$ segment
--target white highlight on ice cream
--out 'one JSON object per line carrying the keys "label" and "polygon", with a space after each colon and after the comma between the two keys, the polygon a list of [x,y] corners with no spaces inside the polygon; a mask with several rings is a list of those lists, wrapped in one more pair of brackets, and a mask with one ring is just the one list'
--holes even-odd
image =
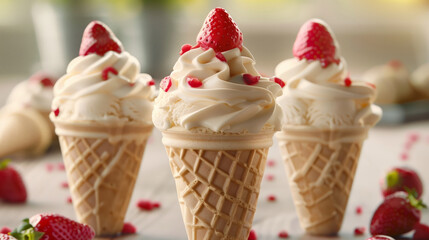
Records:
{"label": "white highlight on ice cream", "polygon": [[[304,58],[301,60],[294,58],[285,60],[278,64],[275,70],[275,75],[284,80],[286,84],[283,95],[276,100],[283,109],[284,121],[283,126],[293,125],[306,126],[329,129],[348,126],[371,126],[375,124],[381,116],[381,109],[372,104],[375,96],[375,89],[370,86],[365,82],[353,80],[351,86],[345,86],[344,81],[348,74],[346,62],[341,56],[339,64],[333,63],[324,68],[318,60],[310,61]],[[340,55],[340,50],[336,48],[336,54]]]}
{"label": "white highlight on ice cream", "polygon": [[[223,62],[217,58],[214,49],[204,50],[200,48],[192,49],[180,56],[171,73],[172,85],[168,92],[161,90],[155,102],[153,114],[153,122],[156,127],[163,130],[178,126],[190,130],[200,130],[219,133],[242,133],[246,132],[255,133],[263,129],[281,130],[281,110],[274,100],[282,94],[281,86],[267,78],[261,77],[258,83],[254,85],[248,85],[244,83],[242,75],[246,73],[256,76],[260,75],[254,67],[254,58],[244,46],[241,52],[238,48],[222,52],[227,62]],[[198,78],[204,84],[200,87],[196,88],[190,87],[185,79],[190,76]]]}
{"label": "white highlight on ice cream", "polygon": [[14,107],[21,108],[19,107],[31,108],[43,112],[49,113],[51,109],[51,104],[53,97],[53,91],[52,87],[46,86],[36,81],[26,80],[21,82],[13,88],[7,100],[6,106],[10,107]]}
{"label": "white highlight on ice cream", "polygon": [[[151,76],[147,74],[140,74],[140,65],[136,58],[132,56],[127,52],[118,53],[113,51],[109,51],[103,56],[92,54],[77,57],[70,62],[67,69],[67,74],[58,80],[54,87],[54,99],[52,105],[52,110],[59,109],[58,117],[51,113],[51,119],[56,119],[64,121],[86,121],[109,122],[142,122],[151,125],[151,114],[153,106],[152,102],[155,96],[155,86],[149,86],[148,82],[152,80]],[[118,72],[118,76],[110,72],[107,80],[102,80],[102,71],[107,67],[114,67]]]}

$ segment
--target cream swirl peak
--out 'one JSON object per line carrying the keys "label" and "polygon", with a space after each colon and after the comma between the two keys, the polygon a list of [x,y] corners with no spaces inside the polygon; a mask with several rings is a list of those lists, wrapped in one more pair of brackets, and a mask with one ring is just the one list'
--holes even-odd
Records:
{"label": "cream swirl peak", "polygon": [[219,133],[256,133],[264,129],[273,131],[281,129],[281,110],[274,100],[283,93],[278,79],[261,77],[255,68],[254,58],[248,50],[242,44],[242,35],[238,28],[224,9],[216,8],[208,16],[198,38],[196,46],[183,45],[181,55],[173,68],[173,72],[161,82],[159,95],[156,99],[152,118],[155,126],[161,130],[165,130],[175,127],[179,127],[191,130]]}
{"label": "cream swirl peak", "polygon": [[284,89],[284,95],[278,99],[278,103],[282,106],[284,118],[284,126],[293,125],[303,125],[329,129],[350,126],[372,126],[378,121],[381,115],[381,109],[372,104],[375,96],[375,86],[361,81],[352,81],[349,76],[346,61],[340,55],[338,43],[327,24],[318,19],[313,19],[306,22],[301,28],[294,45],[293,51],[295,58],[285,60],[278,65],[275,70],[276,75],[285,80],[288,84]]}
{"label": "cream swirl peak", "polygon": [[[74,121],[119,122],[138,122],[151,125],[152,102],[155,96],[154,80],[147,74],[140,74],[140,65],[137,59],[122,49],[121,44],[107,27],[102,23],[95,21],[90,23],[85,30],[81,48],[80,55],[69,63],[66,74],[58,80],[54,87],[54,98],[52,106],[51,120]],[[91,36],[95,39],[85,39]]]}

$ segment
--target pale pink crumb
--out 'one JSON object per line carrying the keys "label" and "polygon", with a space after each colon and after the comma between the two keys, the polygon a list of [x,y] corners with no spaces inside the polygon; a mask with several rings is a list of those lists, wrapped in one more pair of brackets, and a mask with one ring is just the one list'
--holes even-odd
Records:
{"label": "pale pink crumb", "polygon": [[357,206],[355,211],[357,212],[355,213],[359,215],[362,214],[363,210],[364,209],[360,206]]}
{"label": "pale pink crumb", "polygon": [[123,234],[133,234],[137,232],[137,230],[135,226],[131,223],[129,222],[125,222],[123,226],[122,233]]}
{"label": "pale pink crumb", "polygon": [[271,174],[267,174],[266,177],[267,181],[273,181],[275,177],[273,177],[275,176]]}
{"label": "pale pink crumb", "polygon": [[288,238],[289,236],[288,232],[284,230],[283,230],[278,233],[278,237],[284,239]]}
{"label": "pale pink crumb", "polygon": [[68,182],[62,182],[61,185],[62,188],[68,188],[69,186]]}
{"label": "pale pink crumb", "polygon": [[65,170],[65,166],[63,162],[59,163],[58,163],[57,167],[59,170],[64,171]]}
{"label": "pale pink crumb", "polygon": [[401,160],[405,161],[409,159],[409,155],[406,153],[402,153],[400,157],[401,159]]}
{"label": "pale pink crumb", "polygon": [[417,133],[410,133],[408,137],[410,141],[415,142],[420,138],[420,135]]}
{"label": "pale pink crumb", "polygon": [[275,161],[271,159],[272,160],[268,160],[267,162],[267,166],[272,167],[276,165],[276,162]]}
{"label": "pale pink crumb", "polygon": [[7,234],[11,232],[12,230],[10,228],[6,227],[2,227],[0,230],[0,233],[5,234]]}
{"label": "pale pink crumb", "polygon": [[407,150],[407,151],[411,149],[414,144],[415,143],[411,141],[407,141],[404,146],[405,150]]}
{"label": "pale pink crumb", "polygon": [[54,165],[51,163],[46,163],[45,168],[46,166],[46,170],[49,172],[52,172],[54,168]]}
{"label": "pale pink crumb", "polygon": [[69,203],[72,203],[72,199],[69,195],[66,200],[68,204]]}
{"label": "pale pink crumb", "polygon": [[255,231],[252,229],[249,234],[248,240],[257,240],[257,236]]}
{"label": "pale pink crumb", "polygon": [[160,208],[161,207],[161,203],[159,202],[153,202],[152,204],[154,208]]}
{"label": "pale pink crumb", "polygon": [[364,234],[366,229],[364,228],[366,227],[356,227],[354,231],[354,235],[359,236]]}

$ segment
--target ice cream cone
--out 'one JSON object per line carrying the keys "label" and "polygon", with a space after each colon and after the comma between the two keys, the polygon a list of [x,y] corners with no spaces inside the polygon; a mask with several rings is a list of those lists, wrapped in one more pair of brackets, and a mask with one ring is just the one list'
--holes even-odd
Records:
{"label": "ice cream cone", "polygon": [[329,235],[336,234],[340,229],[350,193],[361,150],[362,144],[367,135],[369,128],[351,128],[339,130],[318,130],[308,127],[291,127],[284,131],[280,132],[276,135],[279,141],[280,147],[289,181],[290,186],[295,205],[301,225],[306,232],[315,235]]}
{"label": "ice cream cone", "polygon": [[79,222],[92,226],[98,236],[116,235],[121,232],[125,216],[138,174],[147,139],[152,131],[152,126],[132,124],[114,127],[97,125],[93,126],[55,122],[56,130],[58,135],[67,173],[74,208]]}
{"label": "ice cream cone", "polygon": [[195,134],[169,130],[163,132],[163,141],[170,161],[170,165],[176,184],[178,197],[187,234],[189,240],[222,239],[233,239],[244,240],[248,237],[252,224],[269,147],[272,145],[273,132],[247,135],[225,135]]}
{"label": "ice cream cone", "polygon": [[52,124],[48,118],[48,113],[45,114],[30,108],[16,108],[18,109],[4,108],[0,115],[0,140],[2,144],[0,146],[0,157],[3,157],[11,155],[28,155],[32,156],[41,154],[50,146],[54,133]]}

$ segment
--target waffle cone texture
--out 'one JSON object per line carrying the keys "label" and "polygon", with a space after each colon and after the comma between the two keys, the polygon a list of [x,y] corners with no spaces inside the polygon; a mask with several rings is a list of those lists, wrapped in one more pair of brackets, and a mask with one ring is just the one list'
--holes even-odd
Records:
{"label": "waffle cone texture", "polygon": [[[112,236],[121,233],[125,217],[140,167],[147,139],[151,132],[153,126],[119,126],[115,127],[101,126],[82,126],[70,124],[62,124],[56,123],[56,128],[65,165],[74,208],[78,221],[93,226],[97,236]],[[91,137],[86,136],[90,133]]]}
{"label": "waffle cone texture", "polygon": [[368,128],[359,128],[336,130],[318,130],[306,128],[289,128],[288,130],[277,133],[279,143],[295,205],[301,226],[307,233],[320,236],[327,235],[333,235],[339,232],[343,219],[354,178],[363,142],[367,135]]}
{"label": "waffle cone texture", "polygon": [[171,170],[175,180],[178,198],[187,234],[189,240],[213,240],[222,239],[247,240],[251,228],[255,212],[269,147],[272,143],[272,133],[252,137],[244,136],[214,136],[210,135],[170,134],[164,131],[163,140],[169,159]]}

